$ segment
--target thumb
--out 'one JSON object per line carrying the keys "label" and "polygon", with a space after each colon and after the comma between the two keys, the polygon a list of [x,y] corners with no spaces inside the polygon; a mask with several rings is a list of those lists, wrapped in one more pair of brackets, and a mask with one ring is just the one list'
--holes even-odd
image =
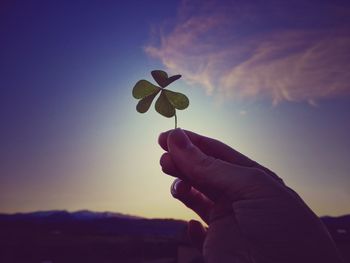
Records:
{"label": "thumb", "polygon": [[169,135],[167,141],[168,150],[172,160],[178,170],[182,173],[184,177],[192,183],[195,187],[214,201],[225,194],[236,200],[242,198],[248,198],[260,196],[266,194],[266,189],[271,190],[269,186],[270,182],[264,172],[256,168],[249,167],[245,167],[229,163],[205,154],[196,146],[191,141],[184,131],[180,129],[174,129]]}

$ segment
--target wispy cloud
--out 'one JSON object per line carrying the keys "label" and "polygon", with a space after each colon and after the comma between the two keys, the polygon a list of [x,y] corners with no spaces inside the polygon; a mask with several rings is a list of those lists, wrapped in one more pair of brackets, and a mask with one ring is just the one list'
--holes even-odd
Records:
{"label": "wispy cloud", "polygon": [[156,36],[159,40],[157,44],[151,43],[145,47],[145,52],[152,57],[160,59],[167,68],[176,73],[181,73],[189,83],[204,87],[208,94],[216,94],[224,98],[246,99],[257,98],[270,98],[274,104],[284,100],[293,101],[306,101],[312,104],[319,99],[346,95],[350,95],[350,6],[346,2],[318,1],[292,1],[288,5],[282,1],[266,1],[262,4],[257,1],[233,1],[223,4],[224,1],[183,1],[179,10],[177,21],[171,29],[162,29],[164,33],[160,33]]}

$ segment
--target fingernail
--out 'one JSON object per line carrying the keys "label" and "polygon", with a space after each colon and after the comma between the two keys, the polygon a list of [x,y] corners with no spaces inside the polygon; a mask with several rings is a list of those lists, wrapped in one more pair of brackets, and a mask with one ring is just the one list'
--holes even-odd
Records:
{"label": "fingernail", "polygon": [[177,192],[179,184],[181,181],[180,179],[177,179],[172,183],[171,188],[171,192],[172,196],[176,197],[177,196]]}
{"label": "fingernail", "polygon": [[191,188],[192,186],[184,181],[178,178],[173,182],[173,183],[171,187],[171,193],[173,197],[178,198],[182,198],[186,196],[191,190]]}
{"label": "fingernail", "polygon": [[175,129],[171,132],[170,136],[176,146],[181,149],[186,149],[192,146],[192,144],[188,137],[182,129],[178,128],[176,129]]}

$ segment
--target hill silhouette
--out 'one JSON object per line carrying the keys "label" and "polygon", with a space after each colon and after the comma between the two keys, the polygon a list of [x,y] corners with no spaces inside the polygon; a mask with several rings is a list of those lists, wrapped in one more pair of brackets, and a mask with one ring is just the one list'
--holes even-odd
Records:
{"label": "hill silhouette", "polygon": [[[109,212],[96,212],[85,210],[70,212],[63,210],[55,210],[51,211],[41,211],[30,213],[0,214],[0,262],[30,262],[150,262],[178,262],[178,249],[182,246],[190,246],[186,236],[187,223],[181,220],[167,219],[148,219],[135,216]],[[347,261],[350,262],[350,215],[339,217],[325,217],[321,218]]]}
{"label": "hill silhouette", "polygon": [[94,212],[83,210],[78,212],[58,211],[42,211],[30,213],[0,214],[0,262],[102,262],[142,262],[162,259],[166,262],[176,262],[178,245],[184,241],[186,222],[180,220],[166,219],[148,219],[139,217],[107,212]]}

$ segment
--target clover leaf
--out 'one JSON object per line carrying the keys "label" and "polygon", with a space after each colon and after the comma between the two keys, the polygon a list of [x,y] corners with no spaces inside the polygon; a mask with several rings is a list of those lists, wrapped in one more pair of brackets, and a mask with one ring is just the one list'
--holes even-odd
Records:
{"label": "clover leaf", "polygon": [[132,94],[135,99],[139,99],[136,109],[138,112],[143,113],[147,112],[158,93],[160,94],[155,104],[155,108],[158,113],[164,116],[169,118],[175,116],[175,129],[177,126],[177,122],[176,109],[181,110],[186,109],[189,105],[189,100],[186,95],[176,92],[164,88],[173,82],[181,78],[181,75],[176,75],[169,77],[165,71],[159,70],[155,70],[150,73],[154,79],[159,86],[157,86],[146,80],[141,80],[136,83],[133,89]]}

